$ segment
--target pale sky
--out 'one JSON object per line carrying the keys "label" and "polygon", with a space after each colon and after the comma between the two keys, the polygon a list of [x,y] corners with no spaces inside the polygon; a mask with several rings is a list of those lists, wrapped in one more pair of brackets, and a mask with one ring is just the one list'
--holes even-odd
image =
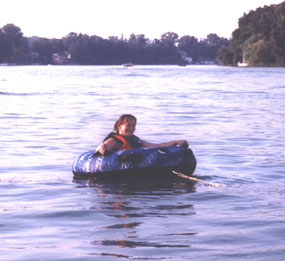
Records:
{"label": "pale sky", "polygon": [[148,38],[152,39],[159,38],[163,33],[170,32],[175,32],[181,37],[185,35],[195,36],[197,38],[204,38],[211,33],[215,33],[221,37],[230,38],[232,33],[238,26],[238,19],[245,13],[265,5],[278,4],[285,0],[1,0],[0,17],[0,28],[5,25],[11,23],[19,27],[25,36],[36,36],[50,38],[61,38],[72,32],[99,36],[106,38],[113,36],[128,38],[131,33],[138,34],[143,34]]}

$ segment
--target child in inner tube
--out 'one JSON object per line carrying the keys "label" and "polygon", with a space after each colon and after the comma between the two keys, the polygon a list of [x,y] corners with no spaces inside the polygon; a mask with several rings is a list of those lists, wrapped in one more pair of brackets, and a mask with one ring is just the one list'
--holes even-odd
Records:
{"label": "child in inner tube", "polygon": [[96,153],[103,155],[109,155],[114,152],[119,150],[126,149],[136,148],[153,147],[174,146],[178,145],[179,146],[183,146],[188,149],[189,143],[185,140],[175,140],[167,142],[157,143],[159,144],[152,143],[142,140],[138,137],[134,135],[135,130],[137,121],[136,117],[130,114],[124,114],[119,117],[114,126],[114,131],[109,134],[100,145],[96,148]]}

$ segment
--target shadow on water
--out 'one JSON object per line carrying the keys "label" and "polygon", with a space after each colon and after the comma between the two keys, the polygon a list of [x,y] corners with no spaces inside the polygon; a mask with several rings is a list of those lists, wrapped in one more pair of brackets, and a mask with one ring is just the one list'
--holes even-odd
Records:
{"label": "shadow on water", "polygon": [[100,190],[107,194],[129,195],[133,194],[144,193],[149,193],[149,195],[159,192],[161,193],[164,191],[165,193],[170,195],[174,193],[191,193],[196,191],[195,185],[196,181],[186,181],[175,176],[171,177],[167,177],[162,179],[155,179],[149,178],[141,179],[143,178],[135,179],[116,179],[104,180],[95,178],[85,179],[74,178],[73,182],[77,184],[77,187],[92,187]]}

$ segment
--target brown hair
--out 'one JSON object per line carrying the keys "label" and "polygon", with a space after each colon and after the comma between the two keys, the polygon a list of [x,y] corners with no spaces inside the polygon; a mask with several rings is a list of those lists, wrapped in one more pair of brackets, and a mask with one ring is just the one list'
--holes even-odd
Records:
{"label": "brown hair", "polygon": [[115,122],[114,126],[114,130],[117,134],[119,132],[118,127],[119,129],[119,126],[123,124],[126,120],[131,119],[135,121],[136,123],[137,121],[136,117],[130,114],[123,114],[123,116],[122,114],[116,122]]}

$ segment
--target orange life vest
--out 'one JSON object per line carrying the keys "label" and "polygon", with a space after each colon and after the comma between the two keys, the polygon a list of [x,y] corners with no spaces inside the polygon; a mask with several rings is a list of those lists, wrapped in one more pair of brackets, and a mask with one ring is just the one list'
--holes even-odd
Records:
{"label": "orange life vest", "polygon": [[121,141],[122,143],[123,141],[122,147],[121,145],[120,150],[129,149],[133,148],[132,147],[130,143],[122,136],[121,135],[113,134],[112,136]]}

